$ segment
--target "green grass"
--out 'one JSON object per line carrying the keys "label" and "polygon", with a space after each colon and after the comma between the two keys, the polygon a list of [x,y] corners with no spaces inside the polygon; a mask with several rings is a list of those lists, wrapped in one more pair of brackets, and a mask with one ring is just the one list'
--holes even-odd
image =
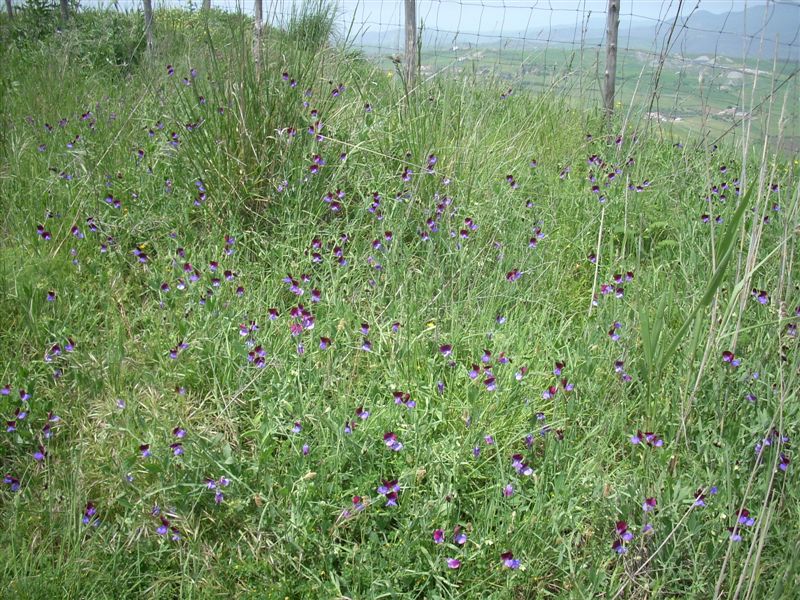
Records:
{"label": "green grass", "polygon": [[[3,421],[13,421],[18,407],[29,413],[0,437],[2,472],[20,483],[0,486],[0,594],[4,597],[501,598],[708,597],[794,598],[800,585],[796,559],[800,519],[794,441],[798,424],[797,280],[798,164],[753,140],[747,155],[724,142],[713,152],[697,130],[679,146],[632,120],[619,146],[614,141],[623,117],[605,127],[601,114],[559,94],[519,90],[503,101],[506,81],[481,77],[432,79],[406,96],[402,82],[357,54],[307,42],[322,39],[330,14],[303,13],[287,32],[267,31],[261,66],[252,63],[250,24],[238,16],[157,12],[156,48],[145,53],[137,17],[82,13],[57,34],[2,23],[0,177],[0,386],[11,386],[0,402]],[[313,314],[314,326],[293,337],[290,310],[300,302]],[[467,373],[490,350],[496,391]],[[587,178],[591,171],[603,182],[612,165],[622,169],[599,203]],[[743,506],[755,520],[736,544],[728,531]],[[621,519],[635,535],[621,555],[611,549]],[[399,479],[398,507],[387,506],[377,486]],[[661,448],[629,442],[638,429],[660,435]],[[248,361],[248,338],[267,352],[263,369]],[[630,271],[621,299],[600,287]],[[727,201],[705,202],[711,186],[728,182]],[[206,481],[230,480],[219,505]],[[509,550],[522,562],[519,570],[504,568],[500,555]],[[511,456],[519,453],[535,473],[516,474]],[[415,408],[395,404],[393,391],[409,392]],[[394,453],[383,442],[392,430],[405,447]],[[565,376],[575,389],[542,395]],[[305,291],[298,298],[282,280],[289,273]],[[163,515],[181,536],[158,535]],[[48,439],[43,429],[51,412],[61,417]],[[338,213],[322,197],[343,190]],[[362,350],[361,323],[368,323],[371,352]],[[772,442],[758,461],[753,447],[767,436]],[[308,170],[316,153],[327,161],[317,175]],[[456,525],[468,533],[463,548],[452,541]],[[743,363],[735,369],[721,359],[730,349]],[[189,284],[184,262],[198,269],[200,280]],[[89,525],[81,523],[88,501],[97,507]],[[770,295],[765,306],[750,295],[753,287]],[[254,321],[260,329],[244,338],[239,328]],[[306,131],[319,118],[323,142]],[[183,340],[189,345],[173,360],[168,353]],[[644,514],[641,503],[652,496],[658,507]],[[100,38],[113,18],[118,35]],[[732,193],[735,178],[744,178],[741,197]],[[32,458],[40,443],[48,453],[42,462]],[[777,468],[781,453],[792,461],[785,472]],[[361,496],[366,508],[353,512],[353,496]],[[446,557],[462,560],[459,570],[448,569]],[[445,530],[444,544],[433,543],[435,529]],[[692,507],[699,489],[707,507]],[[197,206],[199,180],[208,194]],[[616,321],[620,340],[608,336]]]}

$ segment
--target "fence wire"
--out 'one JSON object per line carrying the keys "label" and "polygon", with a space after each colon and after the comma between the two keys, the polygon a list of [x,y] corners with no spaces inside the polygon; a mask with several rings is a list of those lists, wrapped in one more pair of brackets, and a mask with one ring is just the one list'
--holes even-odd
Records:
{"label": "fence wire", "polygon": [[[639,107],[640,117],[681,130],[708,131],[711,138],[725,134],[735,135],[746,128],[756,135],[777,136],[780,127],[789,151],[800,151],[800,76],[800,2],[784,0],[754,1],[745,0],[621,0],[615,96],[618,108]],[[601,105],[606,46],[606,0],[416,0],[420,79],[425,80],[441,77],[490,77],[503,87],[540,92],[548,90],[586,107]],[[400,0],[329,0],[335,11],[335,42],[362,51],[380,69],[395,73],[404,50],[404,2]],[[302,0],[263,0],[264,21],[271,27],[286,28],[302,8]],[[141,0],[83,0],[80,7],[141,11]],[[211,0],[212,8],[253,14],[253,0]],[[155,7],[199,10],[200,2],[155,0]],[[765,119],[766,109],[775,104],[780,107],[787,98],[785,120]]]}

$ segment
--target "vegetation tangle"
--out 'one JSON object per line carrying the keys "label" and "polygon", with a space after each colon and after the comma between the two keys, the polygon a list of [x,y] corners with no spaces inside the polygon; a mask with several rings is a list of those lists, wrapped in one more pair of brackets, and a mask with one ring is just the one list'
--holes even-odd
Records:
{"label": "vegetation tangle", "polygon": [[797,159],[781,151],[780,138],[713,147],[697,133],[674,137],[648,120],[605,116],[549,93],[518,93],[509,82],[471,76],[427,78],[408,90],[398,72],[379,69],[362,55],[328,43],[331,20],[327,11],[300,13],[285,31],[265,29],[261,61],[252,60],[252,25],[246,17],[215,12],[158,11],[153,51],[147,51],[138,14],[83,12],[61,25],[56,15],[20,13],[2,23],[0,86],[0,282],[0,474],[0,595],[5,598],[206,597],[309,598],[797,598],[800,510],[794,439],[799,432],[797,323],[800,319]]}

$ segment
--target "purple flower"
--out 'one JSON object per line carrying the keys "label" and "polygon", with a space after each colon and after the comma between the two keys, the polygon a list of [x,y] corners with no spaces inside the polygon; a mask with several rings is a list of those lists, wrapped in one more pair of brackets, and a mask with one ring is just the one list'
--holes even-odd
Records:
{"label": "purple flower", "polygon": [[705,500],[705,495],[702,489],[698,489],[695,493],[695,499],[692,507],[706,507]]}
{"label": "purple flower", "polygon": [[184,449],[181,443],[174,443],[169,445],[173,453],[174,456],[179,456],[184,454]]}
{"label": "purple flower", "polygon": [[444,539],[444,533],[442,529],[436,529],[433,533],[433,539],[435,544],[439,544],[443,543]]}
{"label": "purple flower", "polygon": [[447,558],[446,560],[448,568],[453,569],[459,569],[461,565],[461,561],[459,559],[455,558]]}
{"label": "purple flower", "polygon": [[513,554],[510,550],[501,554],[501,559],[504,566],[510,569],[514,570],[519,569],[520,565],[520,561],[514,558]]}
{"label": "purple flower", "polygon": [[741,362],[739,359],[737,359],[732,351],[723,351],[722,358],[723,362],[730,364],[734,368],[740,366]]}
{"label": "purple flower", "polygon": [[542,397],[545,401],[546,400],[553,398],[557,394],[558,388],[555,386],[549,386],[548,389],[544,390],[542,393]]}
{"label": "purple flower", "polygon": [[456,526],[454,530],[454,534],[453,541],[456,545],[462,546],[466,543],[468,539],[466,534],[462,531],[460,526]]}
{"label": "purple flower", "polygon": [[657,504],[657,499],[653,497],[649,497],[645,499],[645,500],[642,506],[644,512],[648,512],[654,510]]}
{"label": "purple flower", "polygon": [[169,530],[170,522],[162,516],[160,518],[161,524],[157,527],[156,531],[158,535],[162,535],[162,536],[167,534]]}
{"label": "purple flower", "polygon": [[6,474],[3,479],[4,483],[10,486],[10,491],[15,492],[20,489],[20,480],[14,477],[9,474]]}
{"label": "purple flower", "polygon": [[633,535],[628,529],[628,525],[626,521],[616,521],[615,528],[616,534],[624,541],[629,541],[633,539]]}
{"label": "purple flower", "polygon": [[790,457],[786,455],[783,451],[780,455],[780,460],[778,466],[781,471],[786,472],[791,462]]}
{"label": "purple flower", "polygon": [[387,447],[396,452],[397,452],[403,449],[403,444],[397,439],[397,435],[393,432],[386,432],[383,437],[384,442]]}
{"label": "purple flower", "polygon": [[645,432],[644,437],[645,435],[645,440],[649,446],[654,447],[659,447],[663,446],[663,441],[658,435],[651,432]]}
{"label": "purple flower", "polygon": [[391,492],[399,492],[401,488],[397,480],[383,480],[381,485],[377,489],[377,493],[384,496]]}
{"label": "purple flower", "polygon": [[[83,517],[82,518],[82,524],[88,524],[92,521],[92,517],[96,516],[96,509],[95,505],[91,502],[87,502]],[[96,525],[98,522],[95,520],[94,524]]]}
{"label": "purple flower", "polygon": [[37,462],[41,462],[47,457],[47,453],[43,445],[39,445],[37,449],[33,453],[33,457]]}
{"label": "purple flower", "polygon": [[452,345],[448,344],[445,344],[440,346],[439,350],[441,354],[445,357],[447,357],[451,356],[452,352]]}
{"label": "purple flower", "polygon": [[503,489],[502,492],[504,497],[509,497],[513,496],[514,492],[514,488],[513,488],[512,484],[508,483]]}
{"label": "purple flower", "polygon": [[512,456],[512,466],[519,475],[528,476],[533,475],[533,469],[525,463],[523,461],[523,456],[520,454],[516,454]]}

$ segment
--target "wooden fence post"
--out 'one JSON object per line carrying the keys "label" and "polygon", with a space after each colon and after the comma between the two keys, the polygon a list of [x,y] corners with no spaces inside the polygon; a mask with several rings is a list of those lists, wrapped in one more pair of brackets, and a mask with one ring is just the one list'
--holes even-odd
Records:
{"label": "wooden fence post", "polygon": [[607,115],[611,115],[614,109],[615,87],[617,55],[618,32],[619,26],[620,0],[609,0],[608,4],[606,38],[606,67],[604,75],[604,84],[603,95],[604,107]]}
{"label": "wooden fence post", "polygon": [[211,6],[211,0],[202,0],[202,4],[201,9],[202,11],[206,11],[210,10]]}
{"label": "wooden fence post", "polygon": [[14,17],[14,13],[13,9],[12,0],[6,0],[6,6],[9,19],[11,19]]}
{"label": "wooden fence post", "polygon": [[260,64],[261,60],[262,50],[261,46],[262,42],[263,16],[263,0],[254,0],[254,59],[256,64]]}
{"label": "wooden fence post", "polygon": [[66,21],[69,17],[69,9],[68,0],[60,0],[60,6],[61,16],[62,20]]}
{"label": "wooden fence post", "polygon": [[405,0],[405,54],[404,59],[408,90],[410,90],[414,83],[417,69],[418,51],[418,44],[416,26],[416,0]]}
{"label": "wooden fence post", "polygon": [[145,26],[146,40],[148,50],[152,50],[153,46],[153,19],[152,0],[143,0]]}

